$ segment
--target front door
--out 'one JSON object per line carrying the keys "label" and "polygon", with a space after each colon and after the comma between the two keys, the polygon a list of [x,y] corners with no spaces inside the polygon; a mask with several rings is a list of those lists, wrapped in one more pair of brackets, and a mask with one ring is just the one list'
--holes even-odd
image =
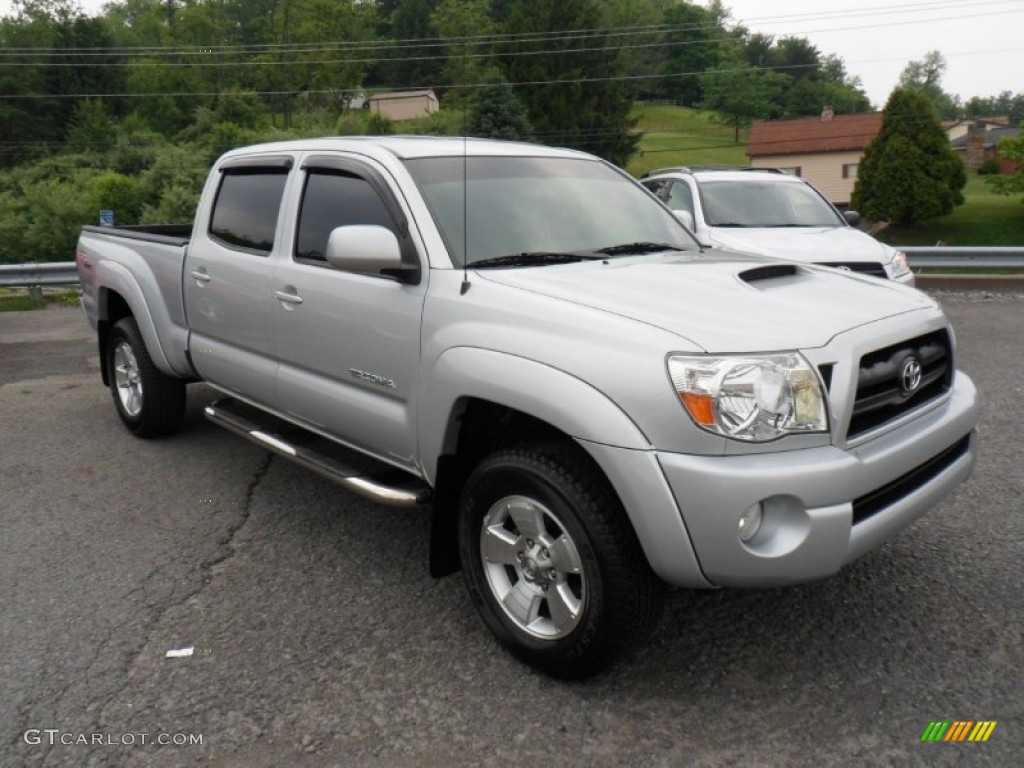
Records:
{"label": "front door", "polygon": [[420,259],[412,240],[408,220],[385,180],[386,171],[340,155],[319,155],[306,158],[301,169],[301,194],[290,254],[282,254],[273,275],[273,286],[282,303],[275,320],[276,345],[279,362],[277,385],[281,411],[362,450],[404,467],[415,469],[415,396],[420,350],[420,324],[428,270],[405,282],[385,275],[347,272],[330,267],[325,260],[327,238],[335,227],[356,224],[386,226],[398,235],[404,258],[412,264]]}

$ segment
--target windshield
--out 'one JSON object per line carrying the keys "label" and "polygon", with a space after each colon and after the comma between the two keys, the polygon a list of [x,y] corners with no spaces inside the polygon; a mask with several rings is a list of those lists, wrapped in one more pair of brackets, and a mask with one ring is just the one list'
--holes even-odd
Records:
{"label": "windshield", "polygon": [[809,185],[801,183],[744,180],[740,181],[706,181],[699,184],[705,219],[709,226],[734,227],[831,227],[844,226],[845,222],[827,202]]}
{"label": "windshield", "polygon": [[[533,157],[454,157],[407,159],[406,164],[423,195],[446,242],[453,262],[458,266],[524,254],[591,253],[628,244],[664,244],[665,249],[695,249],[700,248],[673,215],[651,198],[644,190],[611,167],[595,160]],[[608,252],[608,257],[643,251],[642,247]]]}

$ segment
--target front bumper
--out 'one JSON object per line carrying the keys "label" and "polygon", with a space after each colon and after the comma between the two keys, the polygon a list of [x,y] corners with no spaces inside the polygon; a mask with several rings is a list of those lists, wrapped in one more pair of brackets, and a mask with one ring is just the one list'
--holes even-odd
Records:
{"label": "front bumper", "polygon": [[[665,452],[629,450],[581,441],[607,475],[621,499],[654,572],[669,583],[687,587],[773,587],[826,577],[890,538],[938,504],[971,474],[976,460],[978,407],[974,382],[957,371],[948,398],[913,419],[858,445],[844,449],[833,446],[735,456],[700,456]],[[762,503],[763,524],[748,543],[738,539],[739,520],[751,506]]]}
{"label": "front bumper", "polygon": [[[976,460],[978,408],[975,387],[969,378],[958,371],[948,400],[900,427],[846,451],[834,446],[747,456],[708,457],[661,453],[658,458],[681,512],[701,569],[710,582],[719,586],[761,587],[790,584],[828,576],[887,540],[939,503],[970,475]],[[764,520],[758,533],[747,543],[739,540],[738,525],[746,510],[760,502]]]}

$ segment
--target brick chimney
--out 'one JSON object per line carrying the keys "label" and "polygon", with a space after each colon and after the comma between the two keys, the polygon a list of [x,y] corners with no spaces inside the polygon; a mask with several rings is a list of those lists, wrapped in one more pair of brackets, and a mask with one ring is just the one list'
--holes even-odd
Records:
{"label": "brick chimney", "polygon": [[986,130],[984,123],[980,121],[975,121],[970,126],[968,130],[966,148],[964,160],[965,165],[968,170],[975,170],[979,167],[985,156]]}
{"label": "brick chimney", "polygon": [[829,105],[824,107],[821,116],[821,121],[826,122],[831,121],[834,116],[834,111],[832,106]]}

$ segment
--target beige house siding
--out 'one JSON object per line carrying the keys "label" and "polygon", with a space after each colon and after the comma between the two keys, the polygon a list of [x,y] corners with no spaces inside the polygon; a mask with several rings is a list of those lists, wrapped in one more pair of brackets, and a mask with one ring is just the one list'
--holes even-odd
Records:
{"label": "beige house siding", "polygon": [[432,92],[417,92],[405,94],[396,93],[382,94],[375,95],[369,99],[369,107],[372,113],[382,115],[392,120],[398,121],[423,117],[438,111],[439,105],[436,95]]}
{"label": "beige house siding", "polygon": [[751,158],[751,166],[758,168],[779,168],[788,169],[799,168],[799,175],[814,186],[834,204],[844,206],[849,204],[856,179],[854,175],[844,178],[844,166],[860,163],[863,153],[859,151],[808,154],[776,155]]}

